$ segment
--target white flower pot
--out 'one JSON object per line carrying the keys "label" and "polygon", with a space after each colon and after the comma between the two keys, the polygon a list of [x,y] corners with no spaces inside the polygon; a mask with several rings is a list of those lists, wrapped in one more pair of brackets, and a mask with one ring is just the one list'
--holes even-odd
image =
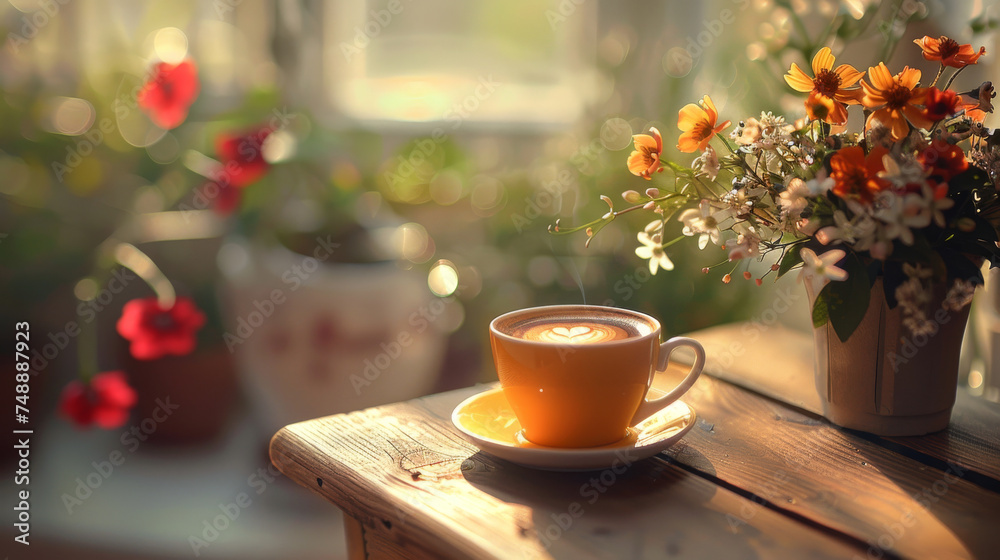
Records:
{"label": "white flower pot", "polygon": [[399,269],[394,263],[356,264],[330,263],[295,253],[277,244],[267,247],[231,240],[223,270],[226,281],[222,298],[229,312],[226,342],[237,355],[240,373],[254,412],[267,436],[288,423],[414,398],[428,394],[437,383],[447,341],[430,310],[448,304],[430,294],[423,273]]}

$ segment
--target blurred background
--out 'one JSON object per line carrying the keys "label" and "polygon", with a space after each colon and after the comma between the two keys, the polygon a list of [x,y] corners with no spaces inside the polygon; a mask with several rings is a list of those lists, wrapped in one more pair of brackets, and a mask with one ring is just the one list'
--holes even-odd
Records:
{"label": "blurred background", "polygon": [[[0,5],[0,219],[0,326],[30,321],[33,349],[31,392],[31,550],[11,549],[12,557],[177,558],[335,558],[345,553],[338,512],[267,467],[268,437],[286,423],[495,380],[486,332],[491,317],[524,306],[583,302],[639,309],[659,318],[669,336],[735,320],[760,319],[783,290],[800,291],[791,277],[759,287],[740,278],[727,285],[700,270],[718,260],[685,243],[670,248],[677,269],[652,276],[635,253],[635,232],[652,218],[634,213],[622,216],[585,247],[585,235],[553,236],[548,225],[585,223],[608,211],[600,193],[624,207],[621,192],[651,185],[625,168],[633,135],[658,126],[671,158],[691,158],[675,152],[677,109],[709,93],[725,119],[737,121],[771,110],[794,120],[804,115],[802,101],[780,78],[792,62],[805,66],[820,45],[862,70],[883,59],[893,71],[916,65],[929,81],[936,67],[920,58],[912,39],[943,34],[987,48],[987,57],[958,77],[956,90],[971,90],[1000,70],[994,33],[1000,8],[993,2],[713,0],[621,3],[595,0],[420,1],[262,0],[167,1],[3,0]],[[207,317],[193,354],[150,361],[134,360],[114,326],[126,301],[154,295],[147,284],[121,267],[124,245],[150,260],[180,295],[192,297]],[[124,370],[140,398],[127,424],[114,430],[79,429],[57,414],[58,395],[87,359],[103,370]],[[195,62],[201,90],[182,125],[166,130],[155,125],[135,101],[152,63]],[[250,185],[228,188],[213,174],[227,157],[219,141],[267,130],[254,163],[264,172]],[[991,397],[989,355],[971,348],[962,377],[966,390]],[[805,297],[778,321],[807,330]],[[977,319],[984,333],[1000,332],[994,306]],[[243,492],[252,499],[220,527],[218,520]],[[3,446],[4,468],[17,468],[11,445]],[[0,349],[4,364],[14,363],[12,344]],[[3,496],[14,496],[10,476]]]}

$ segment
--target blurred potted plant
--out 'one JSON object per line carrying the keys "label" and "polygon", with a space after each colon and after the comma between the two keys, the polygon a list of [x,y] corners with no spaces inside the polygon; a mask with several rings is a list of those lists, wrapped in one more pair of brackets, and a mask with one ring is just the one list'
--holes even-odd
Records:
{"label": "blurred potted plant", "polygon": [[[423,395],[434,385],[445,348],[446,335],[420,314],[434,298],[427,289],[426,276],[398,265],[400,250],[420,228],[396,217],[373,193],[365,194],[356,162],[363,158],[342,148],[348,145],[374,153],[371,135],[344,132],[335,136],[313,128],[305,116],[288,113],[272,93],[256,91],[236,113],[204,119],[204,109],[195,108],[198,119],[187,118],[201,90],[197,66],[190,58],[169,62],[155,62],[135,89],[134,106],[109,100],[119,122],[129,121],[129,138],[153,138],[142,147],[89,145],[87,157],[42,156],[54,162],[51,172],[72,189],[89,179],[94,167],[134,170],[139,189],[123,195],[134,200],[135,213],[112,216],[92,259],[90,273],[82,258],[74,291],[81,309],[110,307],[100,299],[122,269],[148,285],[146,295],[135,285],[113,291],[131,299],[111,328],[96,320],[77,320],[78,378],[65,387],[59,405],[62,415],[81,427],[118,428],[126,422],[132,409],[141,419],[162,417],[169,396],[180,405],[156,428],[154,437],[171,441],[202,441],[223,428],[234,400],[233,357],[239,358],[248,388],[268,433],[289,421]],[[97,350],[112,329],[128,347],[118,355],[119,367],[101,369]],[[217,290],[204,287],[206,267],[214,271],[218,259],[227,282]],[[116,121],[108,120],[105,143],[118,142],[112,135]],[[7,249],[29,242],[28,229]],[[50,150],[59,155],[64,147],[56,141]],[[226,303],[220,317],[214,301]]]}
{"label": "blurred potted plant", "polygon": [[296,185],[302,190],[251,187],[239,212],[237,234],[228,237],[218,260],[226,283],[220,295],[231,318],[223,339],[227,348],[238,356],[241,372],[263,433],[269,436],[282,425],[315,417],[413,398],[429,393],[437,381],[447,343],[447,333],[436,325],[428,309],[441,303],[428,289],[426,273],[412,267],[412,262],[424,262],[433,251],[433,243],[421,225],[402,221],[378,194],[360,189],[369,180],[354,162],[363,161],[364,152],[374,152],[370,135],[353,133],[342,141],[358,150],[350,155],[341,147],[326,155],[332,186],[285,164],[269,180]]}

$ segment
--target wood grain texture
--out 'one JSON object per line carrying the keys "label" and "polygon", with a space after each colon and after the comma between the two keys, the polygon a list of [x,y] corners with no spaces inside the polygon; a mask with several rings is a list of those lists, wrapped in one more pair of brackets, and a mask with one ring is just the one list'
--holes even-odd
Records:
{"label": "wood grain texture", "polygon": [[[685,335],[702,342],[709,359],[705,370],[715,377],[821,416],[822,409],[814,381],[813,340],[811,334],[774,324],[748,322],[718,326]],[[902,446],[936,459],[940,463],[954,463],[971,469],[995,480],[1000,486],[1000,405],[970,395],[959,389],[949,428],[945,431],[918,437],[886,438],[884,445],[895,448]],[[871,436],[872,441],[881,441]]]}
{"label": "wood grain texture", "polygon": [[362,525],[368,557],[509,558],[842,558],[863,554],[863,546],[832,533],[798,522],[660,458],[638,461],[627,468],[588,473],[554,473],[527,469],[483,454],[459,437],[450,423],[451,410],[463,399],[486,387],[476,387],[403,403],[309,421],[285,427],[271,441],[271,460],[289,477],[340,507]]}
{"label": "wood grain texture", "polygon": [[1000,406],[981,398],[972,396],[959,389],[950,425],[947,430],[922,437],[910,437],[888,438],[889,440],[942,461],[956,463],[988,476],[997,482],[996,487],[1000,487]]}
{"label": "wood grain texture", "polygon": [[[962,471],[943,472],[805,413],[720,380],[704,377],[684,399],[695,408],[702,420],[679,444],[665,451],[668,456],[713,480],[752,494],[773,508],[841,532],[870,545],[873,554],[880,555],[884,549],[898,555],[910,557],[956,558],[991,557],[1000,546],[1000,534],[992,528],[1000,524],[1000,495],[961,479]],[[656,386],[667,386],[685,372],[682,367],[673,367],[655,381]]]}

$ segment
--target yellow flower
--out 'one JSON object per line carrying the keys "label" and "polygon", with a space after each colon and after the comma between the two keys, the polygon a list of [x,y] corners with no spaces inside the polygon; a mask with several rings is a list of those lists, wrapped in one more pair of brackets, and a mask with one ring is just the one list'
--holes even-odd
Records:
{"label": "yellow flower", "polygon": [[662,136],[655,127],[650,127],[650,134],[641,134],[633,135],[635,149],[630,155],[627,161],[627,165],[631,173],[649,180],[652,173],[660,171],[660,161],[659,157],[662,152]]}
{"label": "yellow flower", "polygon": [[861,89],[847,89],[856,84],[864,74],[848,64],[842,64],[833,70],[835,59],[828,47],[824,47],[817,52],[812,61],[813,78],[811,78],[794,63],[784,77],[787,84],[797,91],[811,93],[806,102],[807,113],[811,119],[821,120],[834,125],[844,124],[847,120],[847,112],[845,104],[860,104]]}
{"label": "yellow flower", "polygon": [[869,129],[877,122],[890,129],[892,138],[897,141],[906,137],[909,133],[908,121],[919,128],[929,129],[934,123],[927,118],[919,107],[926,95],[926,88],[916,88],[921,76],[920,70],[907,67],[893,77],[884,63],[880,62],[878,66],[869,68],[868,73],[871,85],[862,79],[861,85],[864,91],[863,104],[867,109],[875,109],[867,120],[865,128]]}
{"label": "yellow flower", "polygon": [[714,104],[708,95],[705,95],[699,105],[687,104],[679,111],[678,128],[683,132],[679,138],[677,147],[681,152],[691,153],[704,150],[711,140],[712,136],[722,131],[730,125],[732,121],[728,120],[717,126],[718,113]]}

